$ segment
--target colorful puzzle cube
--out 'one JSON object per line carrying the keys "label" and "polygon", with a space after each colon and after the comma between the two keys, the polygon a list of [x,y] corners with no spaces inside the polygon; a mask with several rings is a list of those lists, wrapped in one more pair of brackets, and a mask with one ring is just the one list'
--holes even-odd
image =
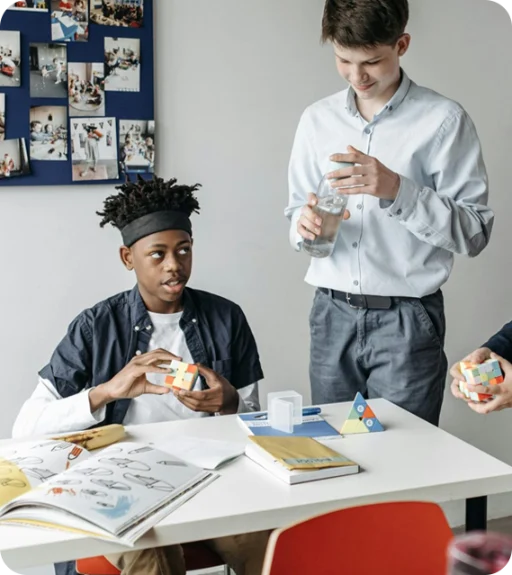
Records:
{"label": "colorful puzzle cube", "polygon": [[189,364],[175,360],[172,360],[170,367],[170,373],[166,377],[164,383],[167,386],[174,389],[180,389],[191,390],[194,386],[194,385],[199,375],[198,367],[193,364]]}
{"label": "colorful puzzle cube", "polygon": [[459,382],[459,390],[469,399],[476,402],[484,402],[492,398],[492,394],[485,394],[468,391],[467,383],[475,385],[482,385],[486,387],[499,384],[503,382],[504,378],[498,361],[494,359],[490,359],[480,364],[476,364],[465,361],[460,362],[460,370],[466,381],[464,382]]}

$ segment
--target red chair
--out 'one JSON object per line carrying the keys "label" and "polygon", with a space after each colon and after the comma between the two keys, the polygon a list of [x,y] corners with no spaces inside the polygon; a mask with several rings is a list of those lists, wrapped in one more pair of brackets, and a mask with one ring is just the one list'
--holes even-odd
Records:
{"label": "red chair", "polygon": [[398,502],[361,506],[331,512],[273,532],[268,546],[262,575],[385,575],[445,575],[447,568],[447,549],[453,534],[441,509],[436,504],[421,502]]}
{"label": "red chair", "polygon": [[[207,546],[200,542],[186,543],[183,546],[186,568],[187,572],[203,569],[207,569],[220,566],[224,566],[224,571],[225,575],[229,575],[230,571],[228,566],[224,565],[223,559]],[[120,575],[120,571],[114,566],[103,556],[89,558],[76,560],[76,571],[82,575]]]}

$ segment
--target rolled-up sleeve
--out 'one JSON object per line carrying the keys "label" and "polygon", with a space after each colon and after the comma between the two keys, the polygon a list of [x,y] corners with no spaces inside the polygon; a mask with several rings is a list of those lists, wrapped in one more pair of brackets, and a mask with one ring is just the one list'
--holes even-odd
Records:
{"label": "rolled-up sleeve", "polygon": [[88,322],[88,312],[84,312],[71,323],[65,336],[58,345],[49,362],[39,373],[39,382],[31,397],[24,403],[13,427],[13,437],[24,437],[32,435],[43,435],[85,429],[102,422],[105,417],[105,408],[92,414],[90,409],[89,394],[92,378],[92,337]]}
{"label": "rolled-up sleeve", "polygon": [[473,257],[479,254],[487,245],[491,234],[494,218],[492,210],[487,206],[488,198],[488,180],[478,137],[473,122],[462,108],[458,108],[454,113],[445,120],[431,149],[427,166],[433,182],[432,188],[420,185],[408,178],[400,175],[400,186],[398,196],[393,203],[381,201],[381,207],[386,208],[388,212],[420,240],[448,251]]}

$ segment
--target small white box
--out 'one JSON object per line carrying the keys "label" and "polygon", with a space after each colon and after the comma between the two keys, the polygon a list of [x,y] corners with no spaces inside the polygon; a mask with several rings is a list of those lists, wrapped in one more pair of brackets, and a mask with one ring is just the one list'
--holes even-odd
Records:
{"label": "small white box", "polygon": [[267,402],[268,406],[268,420],[271,427],[278,430],[288,433],[293,433],[293,429],[294,425],[302,425],[302,395],[294,391],[281,391],[279,392],[273,392],[268,394]]}

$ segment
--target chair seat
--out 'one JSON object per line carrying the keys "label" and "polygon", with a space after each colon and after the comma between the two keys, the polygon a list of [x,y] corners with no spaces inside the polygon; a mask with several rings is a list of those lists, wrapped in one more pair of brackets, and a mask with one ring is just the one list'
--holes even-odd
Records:
{"label": "chair seat", "polygon": [[[213,551],[203,543],[199,542],[191,542],[183,545],[186,570],[191,571],[210,568],[224,565],[224,561]],[[120,575],[120,571],[103,556],[81,559],[76,561],[76,569],[79,574],[84,575]]]}

